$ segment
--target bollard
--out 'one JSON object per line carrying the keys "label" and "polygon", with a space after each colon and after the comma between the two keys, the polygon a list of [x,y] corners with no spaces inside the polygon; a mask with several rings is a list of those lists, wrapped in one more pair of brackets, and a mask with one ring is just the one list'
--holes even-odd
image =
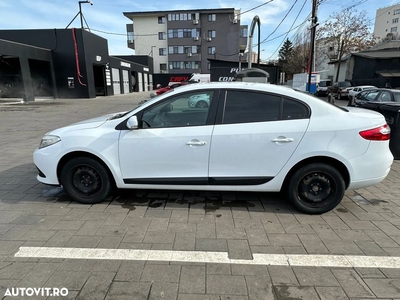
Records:
{"label": "bollard", "polygon": [[328,95],[328,102],[331,103],[335,103],[334,98],[334,97],[331,93],[329,94]]}
{"label": "bollard", "polygon": [[349,96],[349,99],[348,106],[352,107],[356,106],[354,104],[354,100],[355,96]]}

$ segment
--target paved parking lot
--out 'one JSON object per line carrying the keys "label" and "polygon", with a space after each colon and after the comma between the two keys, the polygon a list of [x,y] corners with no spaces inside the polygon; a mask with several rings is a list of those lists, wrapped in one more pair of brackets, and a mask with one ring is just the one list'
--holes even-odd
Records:
{"label": "paved parking lot", "polygon": [[[312,216],[299,213],[283,198],[276,194],[248,193],[219,193],[184,191],[120,191],[103,204],[85,205],[70,201],[61,188],[42,185],[36,181],[36,170],[32,162],[32,153],[46,131],[77,121],[111,112],[125,111],[134,107],[150,93],[124,95],[91,99],[63,99],[48,101],[38,101],[32,104],[10,104],[0,101],[0,299],[166,299],[192,300],[285,299],[326,300],[341,299],[400,299],[400,163],[396,160],[387,179],[374,187],[347,192],[340,206],[327,214]],[[47,291],[39,288],[49,288],[54,295],[57,288],[69,291],[67,296],[48,296]],[[25,287],[27,295],[37,288],[37,296],[24,297],[20,295]]]}

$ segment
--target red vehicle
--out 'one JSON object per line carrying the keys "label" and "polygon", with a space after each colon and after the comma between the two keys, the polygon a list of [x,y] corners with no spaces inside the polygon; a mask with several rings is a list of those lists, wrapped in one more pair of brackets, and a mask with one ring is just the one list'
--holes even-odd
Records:
{"label": "red vehicle", "polygon": [[177,82],[162,88],[158,89],[150,95],[151,97],[152,98],[156,96],[160,95],[170,90],[180,86],[188,84],[187,82]]}

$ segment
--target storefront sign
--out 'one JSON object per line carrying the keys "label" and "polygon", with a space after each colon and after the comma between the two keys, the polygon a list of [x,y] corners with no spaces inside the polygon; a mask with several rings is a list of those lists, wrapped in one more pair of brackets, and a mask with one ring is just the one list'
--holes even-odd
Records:
{"label": "storefront sign", "polygon": [[124,62],[120,62],[120,65],[123,67],[131,68],[131,64],[129,63]]}

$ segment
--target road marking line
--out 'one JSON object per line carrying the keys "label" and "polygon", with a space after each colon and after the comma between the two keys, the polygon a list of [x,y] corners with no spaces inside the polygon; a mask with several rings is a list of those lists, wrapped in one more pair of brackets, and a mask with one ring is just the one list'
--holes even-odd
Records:
{"label": "road marking line", "polygon": [[227,252],[186,251],[141,250],[127,249],[105,249],[83,248],[35,247],[20,247],[14,257],[37,258],[53,258],[76,259],[93,259],[116,260],[164,261],[175,262],[217,263],[237,264],[260,265],[297,266],[330,267],[371,268],[400,268],[400,257],[368,256],[336,255],[304,255],[282,254],[263,254],[255,253],[252,260],[234,259],[230,259]]}

